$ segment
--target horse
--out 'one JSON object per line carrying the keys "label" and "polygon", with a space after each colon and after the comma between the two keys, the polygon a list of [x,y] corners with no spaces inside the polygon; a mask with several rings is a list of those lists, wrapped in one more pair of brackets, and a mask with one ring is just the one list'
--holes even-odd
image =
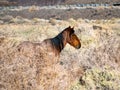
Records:
{"label": "horse", "polygon": [[[18,59],[18,56],[23,58],[22,60],[26,60],[25,59],[24,57],[29,58],[32,60],[36,59],[36,61],[37,59],[39,63],[40,61],[42,65],[46,67],[46,66],[50,66],[54,64],[59,63],[60,54],[63,49],[65,48],[66,44],[69,44],[75,48],[78,49],[82,46],[81,45],[79,38],[76,36],[74,28],[75,27],[71,28],[70,26],[66,28],[56,36],[55,37],[46,39],[40,43],[34,43],[29,41],[25,41],[21,43],[17,46],[17,51],[21,54],[17,55],[17,57]],[[43,62],[45,63],[42,63]]]}
{"label": "horse", "polygon": [[67,43],[74,47],[74,48],[79,49],[81,46],[80,40],[79,39],[74,32],[75,32],[74,27],[72,29],[71,26],[70,26],[66,28],[60,33],[56,36],[52,38],[46,39],[40,43],[34,43],[27,41],[25,41],[19,45],[19,51],[22,51],[23,48],[27,50],[27,48],[29,53],[31,46],[33,50],[37,47],[40,47],[45,49],[43,50],[48,52],[48,53],[52,52],[55,56],[60,56],[61,51],[63,50]]}

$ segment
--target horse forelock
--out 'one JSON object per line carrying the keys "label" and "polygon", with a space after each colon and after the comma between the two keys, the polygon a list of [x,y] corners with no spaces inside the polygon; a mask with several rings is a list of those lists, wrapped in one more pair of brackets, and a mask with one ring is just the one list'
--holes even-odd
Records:
{"label": "horse forelock", "polygon": [[75,32],[74,29],[74,28],[69,27],[67,28],[62,32],[68,32],[66,33],[70,35],[73,34]]}

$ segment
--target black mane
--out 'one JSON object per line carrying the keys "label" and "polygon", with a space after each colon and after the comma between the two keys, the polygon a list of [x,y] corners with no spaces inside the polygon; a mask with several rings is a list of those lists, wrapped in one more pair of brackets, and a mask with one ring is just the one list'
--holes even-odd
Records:
{"label": "black mane", "polygon": [[61,53],[61,51],[64,47],[63,38],[64,40],[62,33],[62,32],[55,37],[51,39],[53,46],[55,46],[55,48],[59,50]]}

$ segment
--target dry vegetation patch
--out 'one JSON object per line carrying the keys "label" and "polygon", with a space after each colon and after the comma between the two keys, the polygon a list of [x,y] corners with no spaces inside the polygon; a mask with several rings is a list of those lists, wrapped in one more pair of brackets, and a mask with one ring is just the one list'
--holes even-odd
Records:
{"label": "dry vegetation patch", "polygon": [[[119,87],[120,77],[119,71],[120,69],[120,30],[119,19],[114,19],[106,21],[104,20],[86,20],[80,19],[76,20],[72,19],[66,20],[57,20],[53,19],[47,20],[36,18],[32,20],[29,21],[33,23],[27,23],[25,22],[21,23],[17,23],[16,21],[12,23],[4,24],[0,25],[0,89],[7,90],[18,90],[25,89],[32,90],[62,90],[60,89],[67,90],[88,90],[92,89],[93,90],[97,89],[101,90],[105,89],[112,90],[119,90],[120,86]],[[40,66],[41,62],[44,61],[47,57],[42,54],[38,55],[39,56],[29,58],[25,56],[19,57],[20,53],[17,53],[16,48],[16,46],[20,43],[24,41],[39,42],[43,41],[44,39],[56,36],[56,35],[69,25],[74,26],[76,31],[75,31],[77,35],[81,40],[82,46],[80,50],[77,50],[68,45],[66,47],[61,53],[60,62],[56,64],[49,67],[45,67],[41,69],[42,66]],[[49,60],[53,60],[52,56],[51,58],[50,56]],[[43,55],[46,58],[42,59]],[[17,57],[16,60],[12,58]],[[44,73],[39,73],[42,71]],[[45,53],[44,50],[43,53]],[[21,19],[22,20],[25,18]],[[31,55],[33,54],[32,52]]]}

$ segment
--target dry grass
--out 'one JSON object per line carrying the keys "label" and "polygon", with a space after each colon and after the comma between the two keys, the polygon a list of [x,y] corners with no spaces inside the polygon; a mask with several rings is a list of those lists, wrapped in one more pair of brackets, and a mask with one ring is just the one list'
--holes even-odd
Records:
{"label": "dry grass", "polygon": [[[22,90],[20,89],[29,90],[62,90],[60,89],[67,90],[78,90],[82,88],[82,90],[91,90],[90,88],[94,89],[99,87],[99,90],[107,89],[114,90],[119,90],[119,87],[118,82],[120,82],[119,74],[120,66],[120,60],[119,62],[120,56],[120,29],[119,23],[120,25],[120,19],[113,19],[108,21],[102,20],[85,20],[81,19],[77,20],[71,19],[65,21],[61,20],[57,20],[53,19],[47,20],[35,18],[29,22],[25,21],[22,23],[18,23],[18,21],[15,21],[11,23],[5,24],[0,25],[0,89],[3,90]],[[77,36],[81,39],[82,46],[80,50],[75,49],[69,45],[67,45],[63,51],[62,51],[60,59],[60,63],[55,64],[50,67],[47,67],[43,69],[42,74],[37,74],[37,72],[36,72],[40,66],[39,65],[43,59],[41,58],[37,59],[40,60],[37,65],[37,63],[36,58],[31,58],[25,57],[25,59],[20,58],[13,59],[14,56],[19,56],[19,53],[16,53],[15,51],[18,44],[23,41],[40,42],[47,38],[53,37],[63,30],[65,28],[69,26],[69,25],[74,26],[76,31]],[[113,76],[112,76],[109,81],[108,79],[111,75],[111,72]],[[82,83],[79,82],[80,78],[82,78]],[[93,26],[96,26],[101,28],[93,28]],[[98,73],[102,73],[103,72],[104,76]],[[110,67],[110,70],[109,68],[105,67]]]}
{"label": "dry grass", "polygon": [[37,6],[33,5],[28,9],[29,12],[33,12],[39,10],[39,8]]}
{"label": "dry grass", "polygon": [[71,90],[82,90],[80,89],[85,90],[107,90],[105,89],[112,90],[119,90],[120,88],[120,84],[119,82],[120,78],[120,74],[119,72],[115,70],[110,68],[111,67],[104,67],[104,69],[98,68],[96,68],[88,69],[83,76],[79,81],[75,82],[71,88]]}

